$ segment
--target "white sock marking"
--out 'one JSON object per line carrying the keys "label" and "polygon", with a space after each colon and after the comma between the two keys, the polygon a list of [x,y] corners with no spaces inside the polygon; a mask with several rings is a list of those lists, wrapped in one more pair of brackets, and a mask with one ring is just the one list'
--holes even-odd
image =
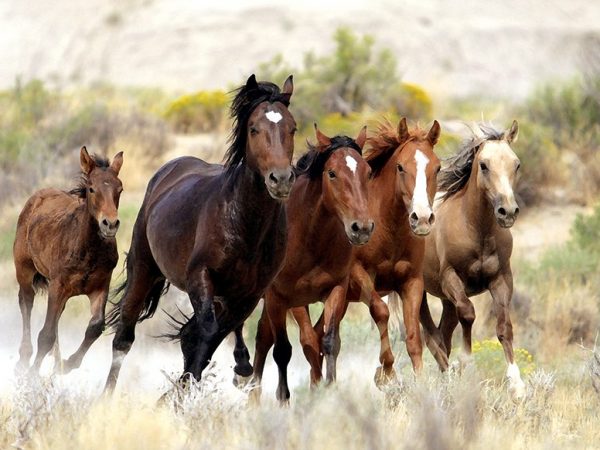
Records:
{"label": "white sock marking", "polygon": [[274,111],[269,111],[265,114],[267,118],[267,119],[276,124],[282,119],[282,115],[278,112]]}
{"label": "white sock marking", "polygon": [[347,166],[349,167],[353,174],[356,172],[357,165],[358,163],[357,162],[352,156],[348,155],[345,158]]}
{"label": "white sock marking", "polygon": [[430,160],[418,149],[415,154],[416,168],[417,168],[415,188],[413,194],[413,210],[419,215],[422,213],[430,210],[429,202],[427,192],[427,187],[426,168]]}

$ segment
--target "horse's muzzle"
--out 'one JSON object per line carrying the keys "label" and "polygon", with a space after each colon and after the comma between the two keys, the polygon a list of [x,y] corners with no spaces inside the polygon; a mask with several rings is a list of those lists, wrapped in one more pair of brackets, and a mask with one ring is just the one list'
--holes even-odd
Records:
{"label": "horse's muzzle", "polygon": [[370,239],[372,235],[375,225],[373,220],[370,219],[365,221],[354,221],[347,225],[346,226],[346,233],[349,240],[351,244],[356,246],[365,245]]}
{"label": "horse's muzzle", "polygon": [[265,183],[270,196],[277,200],[286,200],[289,196],[296,177],[290,166],[286,169],[278,169],[270,172],[265,179]]}

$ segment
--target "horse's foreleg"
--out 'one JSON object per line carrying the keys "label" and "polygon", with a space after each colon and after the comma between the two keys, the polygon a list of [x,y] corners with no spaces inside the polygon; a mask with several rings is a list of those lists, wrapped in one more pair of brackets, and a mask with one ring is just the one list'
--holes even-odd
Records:
{"label": "horse's foreleg", "polygon": [[496,329],[498,338],[503,347],[508,366],[506,374],[509,382],[508,391],[515,399],[520,400],[525,396],[525,384],[521,378],[520,371],[514,359],[513,344],[513,331],[509,311],[512,294],[512,275],[508,274],[497,278],[490,283],[489,289],[493,299],[494,308],[497,318],[497,325]]}
{"label": "horse's foreleg", "polygon": [[369,305],[369,309],[371,316],[376,324],[380,335],[380,351],[379,360],[381,364],[381,370],[376,371],[375,381],[376,385],[380,387],[396,379],[396,374],[394,368],[394,356],[392,352],[388,333],[389,311],[388,307],[377,292],[373,290],[371,296],[371,301]]}
{"label": "horse's foreleg", "polygon": [[440,321],[439,329],[442,335],[443,343],[447,357],[449,358],[452,348],[452,340],[453,334],[459,322],[457,309],[454,303],[447,299],[442,299],[442,305],[443,309]]}
{"label": "horse's foreleg", "polygon": [[44,358],[54,345],[56,341],[57,335],[58,322],[69,297],[62,290],[59,282],[51,282],[49,286],[47,312],[45,322],[42,329],[39,334],[38,339],[38,344],[37,353],[31,369],[34,373],[38,373]]}
{"label": "horse's foreleg", "polygon": [[247,377],[251,376],[253,372],[253,368],[250,362],[250,357],[249,352],[243,337],[243,327],[244,323],[243,323],[234,330],[235,336],[234,358],[236,363],[234,370],[235,374],[243,377]]}
{"label": "horse's foreleg", "polygon": [[292,313],[299,327],[300,340],[304,354],[311,367],[310,378],[311,387],[316,387],[322,379],[322,359],[320,346],[319,342],[322,337],[317,333],[313,327],[308,309],[308,306],[292,308]]}
{"label": "horse's foreleg", "polygon": [[443,335],[433,321],[428,305],[427,298],[427,293],[424,291],[420,309],[420,321],[424,331],[425,343],[436,360],[441,371],[444,371],[448,369],[448,356]]}
{"label": "horse's foreleg", "polygon": [[219,325],[216,317],[214,305],[214,286],[207,267],[203,267],[188,276],[191,282],[187,289],[194,311],[194,315],[197,323],[199,340],[197,344],[194,361],[191,368],[191,372],[196,380],[200,380],[202,371],[207,366],[212,355],[211,350],[213,346],[212,342],[215,338],[219,330]]}
{"label": "horse's foreleg", "polygon": [[453,269],[448,269],[443,274],[441,283],[443,292],[452,303],[453,307],[445,302],[440,327],[445,338],[450,339],[446,344],[448,355],[451,349],[451,336],[456,323],[456,316],[460,323],[463,331],[463,348],[466,355],[470,357],[471,353],[471,336],[472,326],[475,319],[475,311],[472,303],[466,294],[463,282]]}
{"label": "horse's foreleg", "polygon": [[63,364],[63,372],[67,373],[79,367],[85,354],[102,333],[104,329],[105,321],[105,309],[109,290],[108,285],[103,289],[93,293],[88,296],[90,302],[91,318],[86,329],[84,338],[77,351],[70,356]]}
{"label": "horse's foreleg", "polygon": [[327,370],[326,375],[326,380],[328,384],[334,382],[336,378],[336,362],[340,351],[341,343],[339,332],[340,323],[346,311],[348,304],[346,299],[347,283],[343,286],[339,285],[333,288],[325,302],[324,315],[324,335],[322,341],[322,346]]}
{"label": "horse's foreleg", "polygon": [[274,341],[273,357],[278,367],[279,377],[279,381],[276,395],[278,400],[283,404],[288,403],[290,396],[287,377],[287,367],[291,358],[292,352],[292,348],[287,335],[286,322],[286,317],[287,309],[282,304],[281,300],[274,294],[272,290],[266,292],[265,301],[265,306],[268,316]]}
{"label": "horse's foreleg", "polygon": [[418,276],[414,276],[404,280],[397,290],[401,296],[403,309],[403,317],[406,330],[406,347],[413,366],[413,370],[418,374],[422,369],[422,345],[419,320],[420,308],[424,290],[424,283],[422,277]]}

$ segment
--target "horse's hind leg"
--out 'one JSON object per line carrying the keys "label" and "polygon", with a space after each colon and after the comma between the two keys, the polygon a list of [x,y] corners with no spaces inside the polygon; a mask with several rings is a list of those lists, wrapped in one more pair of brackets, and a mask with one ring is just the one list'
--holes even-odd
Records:
{"label": "horse's hind leg", "polygon": [[104,329],[105,321],[105,308],[108,296],[108,285],[103,289],[93,293],[88,296],[90,300],[91,318],[85,332],[84,338],[77,351],[66,360],[63,365],[63,372],[67,373],[79,367],[85,354],[102,333]]}
{"label": "horse's hind leg", "polygon": [[115,388],[123,361],[130,350],[135,338],[135,328],[142,312],[146,301],[151,297],[160,296],[166,281],[157,269],[148,267],[147,260],[128,271],[128,279],[125,294],[118,307],[118,315],[115,335],[112,345],[112,361],[105,387],[105,392],[111,392]]}
{"label": "horse's hind leg", "polygon": [[43,359],[56,343],[58,323],[61,315],[64,309],[69,296],[65,294],[59,281],[53,281],[49,283],[48,298],[48,304],[46,317],[44,325],[38,336],[38,344],[37,353],[31,370],[35,373],[39,372]]}
{"label": "horse's hind leg", "polygon": [[20,371],[29,367],[29,362],[33,352],[33,349],[31,339],[31,314],[34,301],[35,292],[31,285],[21,285],[18,294],[20,307],[22,318],[22,338],[19,351],[20,358],[17,367]]}
{"label": "horse's hind leg", "polygon": [[420,309],[420,321],[423,327],[426,345],[436,360],[441,371],[444,371],[448,369],[448,356],[445,343],[444,342],[444,337],[434,322],[429,309],[427,299],[427,293],[424,291]]}

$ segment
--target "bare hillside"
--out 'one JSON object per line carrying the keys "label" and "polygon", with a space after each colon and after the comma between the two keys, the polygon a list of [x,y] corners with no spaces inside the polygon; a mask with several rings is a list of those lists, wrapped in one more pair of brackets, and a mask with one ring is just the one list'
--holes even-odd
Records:
{"label": "bare hillside", "polygon": [[293,64],[300,64],[304,53],[310,49],[322,54],[332,46],[331,34],[339,25],[347,25],[359,32],[374,34],[379,44],[392,48],[398,58],[405,80],[421,83],[434,92],[459,95],[476,94],[522,98],[539,80],[572,76],[585,61],[584,48],[600,31],[600,3],[580,0],[566,2],[538,0],[514,0],[487,2],[472,0],[449,2],[441,0],[417,1],[365,0],[320,2],[313,0],[292,3],[270,0],[247,2],[232,0],[213,2],[174,0],[78,1],[74,0],[30,1],[7,0],[0,3],[0,87],[10,87],[18,75],[25,79],[37,77],[62,86],[104,80],[120,85],[158,86],[179,90],[221,87],[240,80],[260,63],[281,52]]}

